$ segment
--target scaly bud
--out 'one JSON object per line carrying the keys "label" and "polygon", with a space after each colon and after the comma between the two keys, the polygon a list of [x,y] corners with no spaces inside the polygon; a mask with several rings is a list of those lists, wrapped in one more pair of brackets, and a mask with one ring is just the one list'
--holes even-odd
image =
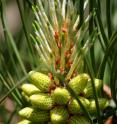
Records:
{"label": "scaly bud", "polygon": [[70,88],[78,95],[83,91],[87,84],[89,77],[90,76],[84,73],[83,74],[79,74],[79,75],[70,80],[69,85]]}
{"label": "scaly bud", "polygon": [[[73,114],[78,114],[78,113],[82,114],[83,112],[82,108],[81,107],[76,99],[73,99],[69,102],[68,107],[69,111]],[[88,99],[81,97],[79,99],[83,105],[86,109],[89,107],[90,103]]]}
{"label": "scaly bud", "polygon": [[55,89],[52,94],[52,99],[53,97],[54,102],[60,105],[62,105],[67,104],[67,103],[70,98],[70,94],[67,89],[63,88],[59,88],[59,87]]}
{"label": "scaly bud", "polygon": [[50,115],[52,124],[65,124],[69,116],[67,109],[66,109],[63,107],[58,107],[54,108],[54,109],[50,111]]}
{"label": "scaly bud", "polygon": [[89,120],[85,117],[83,116],[78,116],[74,115],[76,116],[72,116],[69,121],[68,123],[71,124],[90,124]]}
{"label": "scaly bud", "polygon": [[49,94],[39,93],[41,94],[35,94],[31,96],[30,97],[30,101],[32,105],[37,107],[42,110],[50,110],[53,106],[53,101],[51,97],[52,96],[47,95]]}
{"label": "scaly bud", "polygon": [[19,111],[19,115],[25,119],[28,119],[29,121],[36,122],[45,122],[49,120],[49,113],[46,111],[42,111],[35,109],[31,107],[25,107],[27,108],[23,108],[23,109]]}
{"label": "scaly bud", "polygon": [[35,94],[41,92],[35,85],[31,84],[23,84],[21,87],[22,91],[27,95],[29,96],[33,94]]}
{"label": "scaly bud", "polygon": [[[91,79],[90,81],[89,79],[86,87],[83,92],[84,92],[84,94],[86,98],[93,97],[94,96],[93,93],[94,95],[92,86],[91,81]],[[96,79],[94,81],[95,87],[97,92],[101,89],[102,85],[102,80]]]}
{"label": "scaly bud", "polygon": [[47,92],[51,86],[52,84],[51,80],[50,79],[47,75],[34,71],[30,71],[29,74],[29,78],[30,82],[40,89],[42,92]]}

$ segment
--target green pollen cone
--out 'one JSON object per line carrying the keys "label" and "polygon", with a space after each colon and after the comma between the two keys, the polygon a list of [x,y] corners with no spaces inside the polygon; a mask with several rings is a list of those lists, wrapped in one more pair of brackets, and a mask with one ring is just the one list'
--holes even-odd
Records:
{"label": "green pollen cone", "polygon": [[23,120],[17,123],[18,124],[32,124],[31,121],[24,119],[26,120]]}
{"label": "green pollen cone", "polygon": [[29,81],[33,84],[43,92],[47,92],[52,84],[52,83],[50,79],[47,75],[34,71],[30,71],[29,74]]}
{"label": "green pollen cone", "polygon": [[[70,113],[74,114],[78,114],[78,113],[82,114],[83,112],[82,108],[81,107],[76,99],[72,99],[69,103],[68,106],[68,110],[69,108]],[[86,109],[89,107],[90,103],[88,99],[81,97],[79,99],[83,105]]]}
{"label": "green pollen cone", "polygon": [[21,87],[22,91],[29,96],[33,94],[35,94],[41,92],[35,85],[31,84],[23,84]]}
{"label": "green pollen cone", "polygon": [[78,95],[83,91],[87,84],[89,77],[90,76],[84,73],[83,74],[79,74],[79,75],[70,80],[69,85],[70,88]]}
{"label": "green pollen cone", "polygon": [[66,109],[63,107],[58,107],[54,108],[54,109],[50,111],[50,116],[52,124],[66,124],[66,122],[69,116],[67,109]]}
{"label": "green pollen cone", "polygon": [[30,101],[32,105],[37,107],[42,110],[50,110],[53,106],[54,103],[51,97],[52,96],[47,95],[49,94],[39,93],[41,94],[37,94],[30,96]]}
{"label": "green pollen cone", "polygon": [[[109,101],[107,99],[103,98],[98,98],[99,106],[101,110],[102,110],[109,106]],[[95,100],[91,100],[90,102],[90,106],[88,110],[90,113],[96,113],[96,107]]]}
{"label": "green pollen cone", "polygon": [[[92,80],[89,80],[86,87],[83,92],[84,92],[85,97],[88,98],[92,98],[94,95],[92,86],[91,81]],[[99,92],[100,88],[101,90],[102,84],[102,80],[96,79],[94,81],[95,87],[97,92]]]}
{"label": "green pollen cone", "polygon": [[73,116],[70,118],[70,119],[68,124],[90,124],[89,120],[85,117],[81,116],[75,116],[77,115]]}
{"label": "green pollen cone", "polygon": [[28,94],[26,94],[23,92],[21,93],[23,98],[28,102],[29,102],[29,96],[26,95]]}
{"label": "green pollen cone", "polygon": [[59,88],[59,87],[55,89],[52,94],[52,99],[53,97],[54,102],[60,105],[68,104],[66,103],[68,102],[70,98],[70,94],[67,89],[63,88]]}
{"label": "green pollen cone", "polygon": [[35,109],[31,107],[27,107],[23,108],[23,109],[19,111],[19,115],[25,119],[28,119],[29,121],[36,122],[45,122],[49,120],[49,113],[46,111],[42,111]]}

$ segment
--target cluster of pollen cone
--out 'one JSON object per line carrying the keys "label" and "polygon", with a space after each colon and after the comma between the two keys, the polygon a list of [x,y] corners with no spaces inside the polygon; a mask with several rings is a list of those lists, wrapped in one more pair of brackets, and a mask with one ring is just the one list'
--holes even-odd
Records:
{"label": "cluster of pollen cone", "polygon": [[[35,15],[36,19],[33,24],[35,34],[31,36],[37,50],[41,59],[40,59],[43,65],[40,71],[33,71],[35,70],[29,72],[28,83],[22,84],[21,89],[23,97],[27,103],[27,105],[19,111],[19,114],[22,119],[18,124],[90,124],[90,122],[86,115],[85,111],[83,110],[83,106],[94,118],[96,115],[96,105],[94,97],[94,91],[92,87],[92,83],[89,75],[88,75],[86,67],[84,67],[84,62],[83,57],[87,52],[91,46],[90,42],[90,38],[93,37],[95,39],[93,35],[94,33],[92,35],[85,43],[81,45],[81,42],[87,32],[88,21],[89,21],[91,14],[86,18],[81,28],[77,29],[79,22],[79,16],[77,10],[75,7],[76,4],[71,0],[49,0],[44,2],[44,0],[38,0],[38,5],[32,7]],[[107,98],[101,98],[100,96],[102,84],[102,80],[94,78],[93,84],[94,82],[96,92],[98,97],[99,107],[102,112],[109,104]],[[86,2],[84,8],[85,10]]]}
{"label": "cluster of pollen cone", "polygon": [[[29,74],[29,80],[31,84],[23,84],[21,88],[22,90],[22,94],[25,98],[30,104],[30,106],[24,108],[19,111],[19,115],[25,119],[25,120],[22,121],[18,123],[20,124],[36,124],[34,123],[43,124],[90,124],[90,123],[78,102],[67,89],[66,86],[56,85],[54,81],[53,81],[46,75],[39,72],[31,71]],[[83,105],[89,112],[91,114],[94,116],[96,113],[96,108],[95,101],[93,98],[93,90],[91,85],[91,81],[88,75],[84,73],[82,73],[72,79],[67,83],[68,87],[72,89],[75,94],[76,94]],[[98,98],[99,102],[99,106],[101,110],[105,109],[108,105],[108,103],[107,99],[102,98]],[[100,89],[102,84],[101,80],[97,79],[95,79],[95,86],[98,93]]]}

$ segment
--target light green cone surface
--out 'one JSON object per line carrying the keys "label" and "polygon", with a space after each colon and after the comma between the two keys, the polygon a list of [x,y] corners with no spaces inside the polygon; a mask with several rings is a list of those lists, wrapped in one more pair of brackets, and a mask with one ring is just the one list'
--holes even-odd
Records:
{"label": "light green cone surface", "polygon": [[69,121],[68,124],[90,124],[89,120],[85,117],[81,116],[72,116]]}
{"label": "light green cone surface", "polygon": [[40,123],[36,122],[32,122],[28,120],[24,119],[26,120],[23,120],[17,123],[18,124],[45,124],[47,122],[43,123],[45,122],[38,122]]}
{"label": "light green cone surface", "polygon": [[[26,100],[26,101],[30,103],[31,107],[26,107],[19,111],[19,114],[24,120],[18,123],[19,124],[90,124],[89,120],[86,118],[84,112],[78,102],[72,95],[67,88],[60,86],[52,87],[52,83],[49,77],[41,73],[33,71],[32,70],[29,74],[29,79],[31,84],[23,84],[21,88],[22,90],[22,95]],[[72,79],[70,81],[68,84],[69,86],[74,92],[77,96],[83,105],[88,111],[91,115],[96,116],[96,108],[95,101],[93,97],[93,91],[89,75],[82,73],[84,74],[80,74]],[[104,98],[98,98],[99,104],[100,109],[102,110],[106,108],[109,104],[108,100]],[[97,93],[98,93],[102,86],[102,81],[98,79],[94,79],[96,80],[94,81]],[[50,92],[50,88],[51,86],[51,91]]]}
{"label": "light green cone surface", "polygon": [[58,107],[54,108],[54,109],[50,111],[50,116],[52,124],[66,124],[66,122],[69,116],[67,109],[66,109],[63,107]]}
{"label": "light green cone surface", "polygon": [[68,102],[70,98],[70,94],[67,89],[63,88],[59,88],[59,87],[55,89],[52,94],[52,99],[53,97],[54,102],[60,105],[68,104],[66,103]]}
{"label": "light green cone surface", "polygon": [[[109,104],[109,101],[107,99],[103,98],[98,98],[99,106],[101,110],[105,109]],[[91,100],[90,103],[89,112],[92,113],[96,113],[96,107],[95,100]]]}
{"label": "light green cone surface", "polygon": [[29,121],[36,122],[45,122],[49,120],[49,113],[46,111],[42,111],[35,109],[31,107],[27,107],[23,108],[23,109],[19,111],[19,115],[25,119],[28,119]]}
{"label": "light green cone surface", "polygon": [[[85,97],[87,98],[91,97],[91,99],[94,95],[92,86],[91,81],[92,80],[89,80],[85,89],[84,90]],[[102,85],[102,80],[96,79],[94,81],[95,87],[97,92],[101,89]]]}
{"label": "light green cone surface", "polygon": [[[78,114],[78,113],[82,114],[83,112],[83,111],[78,102],[76,99],[72,99],[69,103],[68,106],[68,110],[69,108],[70,113],[74,114]],[[88,99],[81,97],[79,99],[86,109],[89,107],[90,103]]]}
{"label": "light green cone surface", "polygon": [[52,84],[52,83],[49,77],[46,75],[39,72],[34,71],[30,71],[29,74],[29,81],[37,87],[43,92],[47,92],[49,89],[49,88]]}
{"label": "light green cone surface", "polygon": [[27,95],[29,96],[33,94],[35,94],[41,92],[35,85],[31,84],[23,84],[21,87],[22,91]]}
{"label": "light green cone surface", "polygon": [[31,121],[27,120],[23,120],[17,123],[18,124],[32,124]]}
{"label": "light green cone surface", "polygon": [[37,94],[30,96],[30,101],[32,105],[37,107],[42,110],[50,110],[53,106],[54,103],[51,96],[47,95],[49,94],[39,93],[41,94]]}
{"label": "light green cone surface", "polygon": [[31,102],[29,100],[29,96],[26,96],[28,95],[23,92],[21,93],[23,98],[28,102]]}
{"label": "light green cone surface", "polygon": [[89,77],[87,74],[83,73],[84,74],[79,74],[79,75],[70,80],[69,85],[70,88],[78,95],[83,91],[87,84]]}

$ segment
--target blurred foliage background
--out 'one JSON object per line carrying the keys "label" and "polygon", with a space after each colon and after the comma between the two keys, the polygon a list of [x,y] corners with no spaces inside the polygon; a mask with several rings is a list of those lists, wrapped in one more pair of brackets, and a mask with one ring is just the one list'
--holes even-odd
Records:
{"label": "blurred foliage background", "polygon": [[[31,8],[33,4],[36,4],[36,0],[0,0],[0,124],[15,124],[19,119],[17,116],[17,110],[21,107],[23,103],[20,92],[20,89],[14,87],[19,87],[20,83],[24,82],[26,78],[28,70],[34,69],[38,66],[40,66],[40,60],[38,55],[34,47],[30,37],[30,33],[33,33],[32,24],[33,18],[34,20],[34,15]],[[85,0],[77,0],[77,8],[80,15],[81,19],[80,23],[82,24],[84,16],[94,9],[95,9],[97,19],[91,19],[89,26],[89,32],[92,32],[93,28],[97,27],[99,34],[98,38],[96,41],[92,50],[94,54],[91,56],[92,64],[94,66],[95,76],[97,74],[101,63],[103,63],[99,77],[104,80],[104,82],[108,84],[113,94],[113,99],[116,100],[116,85],[117,77],[116,79],[117,69],[117,40],[117,4],[117,0],[89,0],[89,2],[86,11],[83,11],[82,7]],[[105,61],[104,58],[105,54],[106,56]],[[46,3],[46,1],[42,0]]]}

